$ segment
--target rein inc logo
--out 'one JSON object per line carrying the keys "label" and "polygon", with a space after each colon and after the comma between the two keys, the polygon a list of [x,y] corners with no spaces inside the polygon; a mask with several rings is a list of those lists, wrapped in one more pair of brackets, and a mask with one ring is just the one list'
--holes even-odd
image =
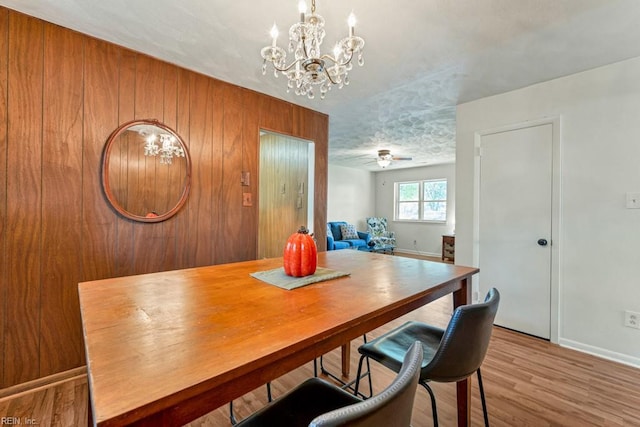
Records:
{"label": "rein inc logo", "polygon": [[0,426],[11,425],[38,425],[37,419],[24,417],[24,418],[10,416],[8,417],[0,417]]}

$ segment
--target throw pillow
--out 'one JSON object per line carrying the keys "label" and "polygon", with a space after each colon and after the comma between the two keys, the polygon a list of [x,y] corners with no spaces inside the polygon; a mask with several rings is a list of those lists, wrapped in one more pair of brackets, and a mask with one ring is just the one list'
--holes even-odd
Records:
{"label": "throw pillow", "polygon": [[334,238],[333,233],[332,234],[331,228],[329,224],[327,224],[327,237],[329,237]]}
{"label": "throw pillow", "polygon": [[349,224],[345,224],[347,225],[340,225],[340,228],[343,240],[348,240],[359,239],[359,237],[355,228],[355,225]]}

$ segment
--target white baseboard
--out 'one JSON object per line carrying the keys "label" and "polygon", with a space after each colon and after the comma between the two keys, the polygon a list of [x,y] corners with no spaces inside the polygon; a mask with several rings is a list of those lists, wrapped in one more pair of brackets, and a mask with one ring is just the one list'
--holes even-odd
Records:
{"label": "white baseboard", "polygon": [[558,344],[561,346],[592,355],[633,367],[640,368],[640,358],[627,355],[592,346],[582,343],[566,339],[560,338]]}
{"label": "white baseboard", "polygon": [[433,253],[414,250],[409,249],[395,248],[394,252],[399,253],[403,253],[415,255],[440,258],[441,257],[441,253]]}

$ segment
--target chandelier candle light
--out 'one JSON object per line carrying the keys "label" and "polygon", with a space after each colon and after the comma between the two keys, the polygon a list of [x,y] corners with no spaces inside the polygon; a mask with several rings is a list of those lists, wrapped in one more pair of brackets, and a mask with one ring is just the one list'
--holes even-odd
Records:
{"label": "chandelier candle light", "polygon": [[322,100],[334,84],[341,88],[349,84],[348,73],[353,67],[352,62],[353,57],[357,55],[359,66],[364,64],[363,54],[364,40],[360,37],[354,35],[356,19],[352,12],[348,19],[349,35],[336,44],[333,50],[333,56],[328,54],[321,54],[321,46],[325,33],[324,26],[325,22],[324,18],[315,12],[315,0],[312,0],[311,14],[307,14],[307,7],[305,1],[301,0],[298,6],[300,21],[292,25],[289,30],[289,52],[293,53],[294,59],[288,66],[285,50],[277,46],[278,30],[275,23],[271,30],[272,44],[260,50],[263,60],[262,73],[266,74],[267,62],[272,63],[275,78],[280,72],[288,78],[288,93],[293,89],[297,95],[306,95],[310,100],[315,97],[314,87],[319,86],[320,94]]}
{"label": "chandelier candle light", "polygon": [[[160,164],[172,164],[173,157],[185,157],[184,151],[180,144],[176,145],[176,139],[173,135],[162,133],[158,135],[152,133],[146,136],[144,148],[144,156],[156,156],[160,153]],[[160,147],[156,142],[159,137],[161,145]]]}

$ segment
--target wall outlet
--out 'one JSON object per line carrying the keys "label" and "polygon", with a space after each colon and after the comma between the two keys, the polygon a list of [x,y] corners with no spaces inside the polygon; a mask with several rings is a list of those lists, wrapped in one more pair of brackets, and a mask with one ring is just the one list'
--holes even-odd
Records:
{"label": "wall outlet", "polygon": [[629,209],[640,209],[640,193],[627,193],[626,196],[626,207]]}
{"label": "wall outlet", "polygon": [[628,327],[639,329],[640,329],[640,313],[627,310],[624,313],[624,325]]}

